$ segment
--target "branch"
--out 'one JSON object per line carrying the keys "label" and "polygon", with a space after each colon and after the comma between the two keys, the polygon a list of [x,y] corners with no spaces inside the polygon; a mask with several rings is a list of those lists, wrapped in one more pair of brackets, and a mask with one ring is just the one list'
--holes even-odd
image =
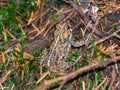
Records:
{"label": "branch", "polygon": [[66,81],[74,79],[77,75],[82,73],[88,71],[99,68],[102,68],[107,66],[111,64],[117,62],[115,61],[120,61],[120,56],[113,58],[110,60],[106,60],[100,63],[93,64],[89,66],[85,66],[75,71],[65,75],[66,76],[62,76],[55,79],[49,80],[43,83],[42,85],[35,89],[33,90],[44,90],[48,87],[56,82],[66,80]]}
{"label": "branch", "polygon": [[[89,24],[89,19],[88,18],[83,11],[84,10],[81,5],[80,5],[72,0],[61,0],[71,5],[77,12],[80,17],[85,23],[87,25],[88,22]],[[94,31],[94,34],[100,37],[103,37],[101,36],[106,34],[101,32],[96,28],[94,28],[94,24],[91,23],[88,27],[91,31],[92,30],[94,29],[95,33]]]}
{"label": "branch", "polygon": [[[119,29],[117,30],[113,33],[101,39],[94,43],[96,45],[105,41],[109,39],[114,36],[118,38],[120,38],[120,36],[116,34],[120,32],[120,29]],[[72,46],[75,47],[80,47],[86,44],[85,43],[84,41],[77,42],[71,41]],[[89,48],[88,49],[92,47],[91,45],[87,47]]]}

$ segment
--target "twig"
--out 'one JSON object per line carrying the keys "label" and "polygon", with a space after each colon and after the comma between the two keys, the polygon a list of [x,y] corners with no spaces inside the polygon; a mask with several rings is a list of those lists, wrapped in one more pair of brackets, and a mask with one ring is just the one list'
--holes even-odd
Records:
{"label": "twig", "polygon": [[118,87],[120,83],[119,81],[115,84],[114,89],[115,90],[116,90],[117,86]]}
{"label": "twig", "polygon": [[73,10],[67,17],[60,22],[60,24],[64,23],[66,21],[70,18],[71,18],[74,12]]}
{"label": "twig", "polygon": [[103,90],[107,90],[106,89],[110,81],[109,77],[103,87]]}
{"label": "twig", "polygon": [[79,14],[79,15],[84,22],[85,20],[85,23],[88,23],[89,21],[86,17],[83,11],[81,6],[80,6],[75,2],[72,0],[62,0],[65,2],[71,5]]}
{"label": "twig", "polygon": [[62,90],[63,85],[67,82],[67,80],[63,80],[63,81],[58,89],[58,90]]}
{"label": "twig", "polygon": [[[118,32],[120,32],[120,29],[117,30],[113,33],[108,36],[105,37],[101,39],[97,42],[93,43],[96,45],[107,40],[112,37],[117,35]],[[91,48],[93,46],[91,45],[87,48]]]}
{"label": "twig", "polygon": [[[83,8],[75,2],[72,0],[62,0],[64,1],[72,6],[77,12],[80,17],[85,23],[87,25],[88,22],[89,24],[89,20],[83,11]],[[95,28],[95,32],[94,33],[98,36],[100,37],[104,34],[98,30],[96,29],[98,28]],[[95,25],[91,23],[88,27],[89,29],[93,30],[94,26]]]}
{"label": "twig", "polygon": [[82,82],[83,90],[87,90],[85,88],[85,82],[84,81]]}
{"label": "twig", "polygon": [[98,86],[95,90],[99,90],[102,85],[107,81],[107,76]]}
{"label": "twig", "polygon": [[[118,38],[119,40],[120,38],[120,36],[116,34],[119,32],[120,32],[120,29],[119,29],[117,30],[113,33],[108,36],[105,37],[94,43],[96,45],[105,41],[109,39],[114,36]],[[80,47],[86,44],[85,43],[85,42],[81,44],[81,42],[76,42],[79,44],[75,45],[74,45],[73,41],[71,44],[75,47]],[[88,49],[92,47],[92,45],[91,45],[87,47],[89,48]]]}
{"label": "twig", "polygon": [[0,79],[0,84],[4,83],[7,79],[9,75],[10,75],[12,71],[10,69],[2,79]]}
{"label": "twig", "polygon": [[48,71],[42,75],[40,79],[36,82],[37,84],[41,82],[46,76],[50,74],[50,72]]}
{"label": "twig", "polygon": [[97,29],[95,29],[97,24],[98,24],[100,18],[97,19],[92,31],[88,36],[85,42],[86,43],[84,43],[81,45],[85,45],[84,51],[82,53],[75,61],[70,67],[67,67],[67,69],[75,65],[81,58],[87,50],[88,48],[89,42],[90,44],[90,40],[92,36],[92,35],[95,31]]}
{"label": "twig", "polygon": [[108,90],[112,90],[113,84],[115,80],[116,76],[115,70],[113,70],[112,75],[111,81],[109,86]]}
{"label": "twig", "polygon": [[[74,79],[77,75],[87,71],[93,70],[94,69],[106,67],[106,66],[115,62],[116,61],[120,61],[120,56],[113,58],[110,60],[102,61],[104,62],[93,64],[90,66],[85,66],[75,71],[65,75],[66,76],[62,76],[55,79],[49,80],[43,83],[42,85],[35,89],[33,90],[45,90],[45,88],[53,84],[58,81],[67,80]],[[107,64],[106,62],[107,61]],[[105,64],[104,65],[104,63],[105,63]]]}

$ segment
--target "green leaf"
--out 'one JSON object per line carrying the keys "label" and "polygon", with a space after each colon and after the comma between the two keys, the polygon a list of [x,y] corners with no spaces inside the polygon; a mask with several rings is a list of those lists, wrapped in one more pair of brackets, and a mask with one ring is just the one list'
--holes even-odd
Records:
{"label": "green leaf", "polygon": [[19,40],[21,44],[22,43],[23,43],[24,40],[26,36],[26,34],[27,33],[23,32]]}
{"label": "green leaf", "polygon": [[55,14],[54,13],[53,18],[54,22],[58,21],[57,20],[57,15]]}

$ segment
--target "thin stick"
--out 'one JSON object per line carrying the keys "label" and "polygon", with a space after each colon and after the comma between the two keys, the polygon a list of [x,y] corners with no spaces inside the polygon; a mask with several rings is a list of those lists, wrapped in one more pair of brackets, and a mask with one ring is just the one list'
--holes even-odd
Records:
{"label": "thin stick", "polygon": [[[105,37],[101,39],[94,43],[96,45],[105,41],[109,39],[114,36],[118,38],[119,40],[120,36],[116,34],[119,32],[120,32],[120,29],[119,29],[117,30],[113,33],[108,36]],[[75,47],[80,47],[86,44],[85,43],[85,42],[81,44],[81,41],[80,43],[79,41],[80,44],[74,45],[73,41],[71,44]],[[87,47],[89,48],[87,49],[89,49],[93,46],[91,45]]]}
{"label": "thin stick", "polygon": [[107,81],[107,76],[98,86],[95,90],[99,90],[102,85]]}
{"label": "thin stick", "polygon": [[58,90],[62,90],[62,88],[67,81],[68,80],[63,80],[63,81],[58,89]]}
{"label": "thin stick", "polygon": [[[56,82],[64,80],[68,80],[67,81],[76,77],[77,75],[87,71],[93,70],[94,69],[106,67],[107,65],[117,62],[115,61],[120,61],[120,56],[116,57],[115,57],[110,60],[107,60],[100,63],[93,64],[89,66],[85,66],[75,71],[65,75],[66,76],[63,76],[50,80],[47,81],[42,84],[42,85],[35,89],[33,90],[45,90],[43,89],[55,83]],[[106,63],[106,61],[107,61],[107,62]],[[105,64],[104,65],[104,63],[105,63]]]}
{"label": "thin stick", "polygon": [[[115,32],[108,36],[99,40],[100,41],[93,43],[96,45],[100,43],[105,41],[114,36],[117,36],[117,33],[120,32],[120,29],[116,30]],[[91,45],[87,48],[91,48],[93,46]]]}

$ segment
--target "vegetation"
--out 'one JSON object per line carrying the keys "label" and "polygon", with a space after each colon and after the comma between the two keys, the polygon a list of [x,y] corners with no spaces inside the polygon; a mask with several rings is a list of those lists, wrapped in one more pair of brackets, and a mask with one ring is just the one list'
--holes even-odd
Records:
{"label": "vegetation", "polygon": [[97,90],[116,90],[120,89],[120,85],[119,81],[120,77],[120,62],[119,64],[120,58],[120,10],[119,0],[100,0],[102,1],[94,0],[89,1],[85,0],[38,0],[8,0],[4,1],[5,2],[0,1],[0,89],[3,90],[41,90],[48,87],[48,90],[52,90],[56,89],[61,90]]}

